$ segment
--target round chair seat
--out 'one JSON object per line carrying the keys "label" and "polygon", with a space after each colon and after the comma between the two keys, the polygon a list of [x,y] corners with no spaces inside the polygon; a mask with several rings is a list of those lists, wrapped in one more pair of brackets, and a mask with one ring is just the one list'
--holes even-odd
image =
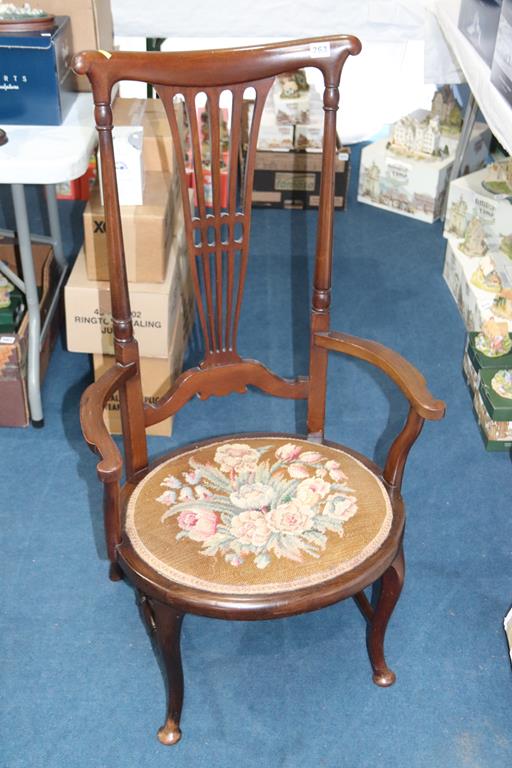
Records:
{"label": "round chair seat", "polygon": [[174,455],[146,475],[133,492],[126,508],[125,533],[135,554],[160,576],[184,586],[216,593],[244,596],[287,592],[318,584],[342,575],[363,564],[383,546],[392,529],[393,509],[385,486],[372,470],[355,457],[341,449],[296,438],[270,435],[222,439]]}

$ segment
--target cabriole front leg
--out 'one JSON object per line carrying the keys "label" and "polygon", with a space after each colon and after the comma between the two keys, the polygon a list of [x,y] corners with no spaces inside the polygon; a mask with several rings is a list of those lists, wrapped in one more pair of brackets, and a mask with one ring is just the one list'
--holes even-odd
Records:
{"label": "cabriole front leg", "polygon": [[165,745],[174,745],[181,739],[181,731],[179,726],[183,702],[184,686],[180,646],[180,640],[181,628],[184,614],[180,613],[168,605],[163,604],[155,600],[150,601],[154,621],[156,638],[163,659],[167,681],[167,706],[166,721],[157,734],[159,741]]}
{"label": "cabriole front leg", "polygon": [[382,576],[380,582],[380,591],[373,615],[369,623],[367,640],[369,657],[373,670],[373,682],[382,687],[388,687],[396,681],[396,674],[388,668],[384,654],[384,642],[387,625],[400,596],[404,580],[405,564],[402,546],[396,558]]}

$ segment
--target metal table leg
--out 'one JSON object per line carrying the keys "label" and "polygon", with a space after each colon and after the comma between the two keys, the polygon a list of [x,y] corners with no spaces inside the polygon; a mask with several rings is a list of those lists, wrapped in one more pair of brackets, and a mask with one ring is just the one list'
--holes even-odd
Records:
{"label": "metal table leg", "polygon": [[40,389],[40,331],[41,330],[39,300],[33,261],[29,223],[28,219],[24,184],[12,184],[11,187],[20,256],[26,293],[26,298],[29,321],[29,335],[27,377],[28,394],[31,418],[33,426],[42,427],[44,423]]}
{"label": "metal table leg", "polygon": [[54,184],[50,184],[45,187],[51,239],[55,258],[61,269],[64,270],[67,268],[67,263],[64,255],[61,232],[56,195],[56,188]]}

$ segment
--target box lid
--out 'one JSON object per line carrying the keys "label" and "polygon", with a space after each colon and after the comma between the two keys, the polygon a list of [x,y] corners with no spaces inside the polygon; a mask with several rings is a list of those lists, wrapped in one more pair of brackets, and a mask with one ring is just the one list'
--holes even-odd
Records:
{"label": "box lid", "polygon": [[49,50],[54,44],[55,39],[62,29],[69,21],[69,16],[60,16],[55,19],[55,25],[51,30],[39,31],[36,30],[27,32],[9,33],[0,31],[0,48],[31,49]]}
{"label": "box lid", "polygon": [[[496,370],[503,368],[508,368],[512,367],[512,350],[506,354],[499,357],[489,357],[475,348],[475,340],[479,333],[477,332],[470,332],[468,342],[468,354],[474,366],[476,371],[488,369]],[[509,336],[512,342],[512,334],[509,333]]]}

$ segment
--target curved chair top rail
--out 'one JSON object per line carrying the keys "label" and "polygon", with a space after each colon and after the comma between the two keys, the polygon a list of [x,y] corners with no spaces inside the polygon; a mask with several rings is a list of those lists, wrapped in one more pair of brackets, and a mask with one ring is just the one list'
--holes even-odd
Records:
{"label": "curved chair top rail", "polygon": [[343,64],[348,55],[357,55],[362,48],[358,38],[348,35],[335,35],[268,44],[236,48],[182,52],[123,52],[85,51],[74,56],[72,67],[77,74],[86,74],[94,85],[96,94],[108,98],[112,86],[120,80],[135,80],[179,87],[216,87],[228,86],[234,83],[248,83],[305,67],[315,67],[322,71],[326,84],[337,84]]}

